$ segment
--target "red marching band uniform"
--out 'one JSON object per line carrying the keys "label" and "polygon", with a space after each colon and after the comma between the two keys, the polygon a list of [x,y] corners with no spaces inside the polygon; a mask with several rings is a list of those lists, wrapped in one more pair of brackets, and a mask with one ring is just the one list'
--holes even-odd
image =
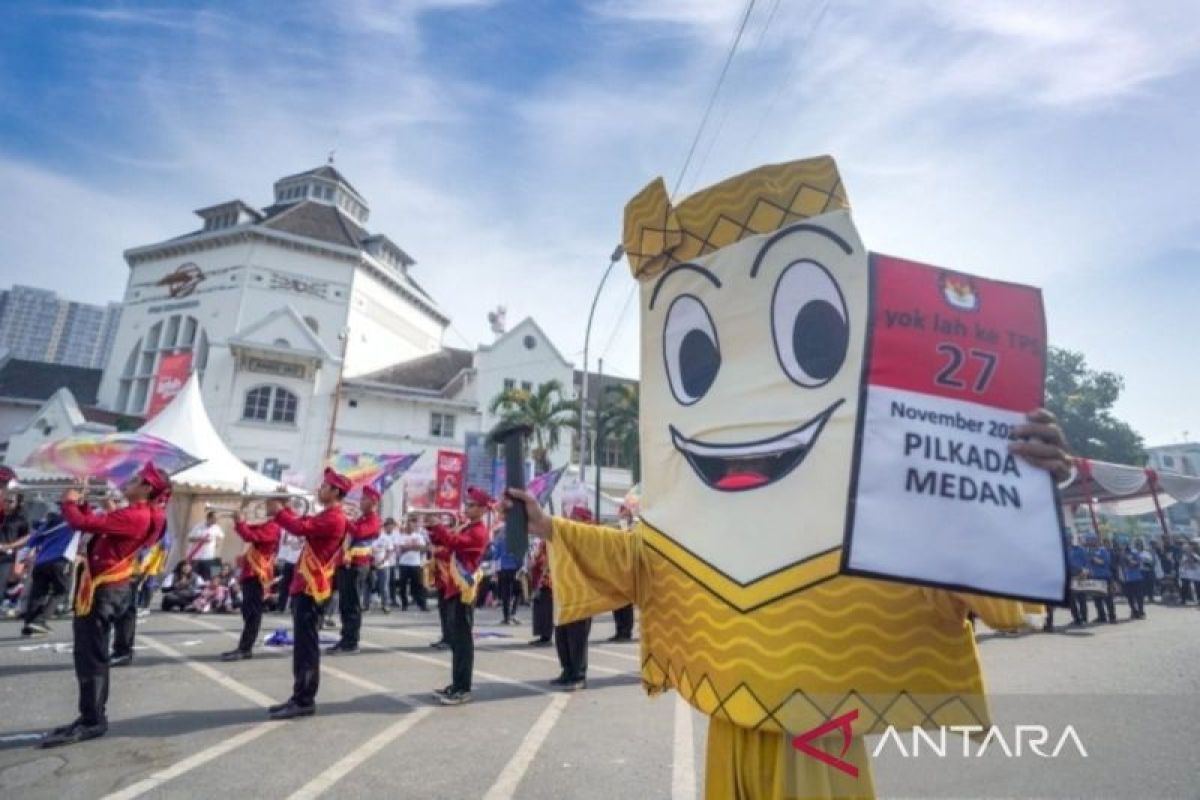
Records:
{"label": "red marching band uniform", "polygon": [[362,611],[368,587],[374,541],[381,533],[382,523],[376,509],[381,498],[379,493],[374,487],[367,485],[362,488],[363,512],[358,518],[347,523],[346,549],[343,555],[342,563],[337,572],[338,580],[339,610],[342,624],[338,643],[328,650],[331,654],[358,652],[362,619]]}
{"label": "red marching band uniform", "polygon": [[59,746],[102,736],[107,730],[106,706],[109,692],[110,637],[116,624],[124,617],[133,601],[131,583],[140,550],[160,537],[165,521],[165,513],[152,505],[158,497],[169,490],[169,478],[148,461],[125,489],[128,506],[108,513],[96,511],[79,502],[62,502],[63,520],[76,531],[91,534],[75,594],[74,643],[74,664],[79,690],[79,716],[72,724],[55,729],[40,743],[44,747]]}
{"label": "red marching band uniform", "polygon": [[289,591],[294,599],[293,614],[293,693],[287,702],[271,707],[270,715],[278,720],[315,714],[315,699],[319,685],[320,657],[319,626],[322,605],[331,595],[334,571],[339,561],[348,523],[340,502],[352,487],[349,479],[327,468],[324,474],[321,494],[334,497],[319,514],[300,517],[286,506],[276,514],[274,521],[284,530],[305,540]]}
{"label": "red marching band uniform", "polygon": [[486,492],[470,486],[467,490],[468,521],[453,532],[442,524],[429,527],[431,542],[436,546],[435,557],[438,561],[439,610],[444,612],[443,622],[445,638],[452,652],[452,683],[437,693],[444,704],[458,704],[469,700],[472,684],[474,647],[473,636],[473,618],[474,604],[480,578],[480,565],[490,540],[489,531],[481,516],[492,504],[492,499]]}
{"label": "red marching band uniform", "polygon": [[[241,613],[243,620],[243,630],[236,649],[222,654],[222,659],[228,661],[250,658],[260,630],[265,599],[270,593],[274,578],[274,564],[281,537],[281,527],[272,519],[259,523],[248,523],[240,519],[235,522],[235,531],[247,546],[240,558],[240,581],[242,589]],[[281,594],[287,587],[280,587]]]}

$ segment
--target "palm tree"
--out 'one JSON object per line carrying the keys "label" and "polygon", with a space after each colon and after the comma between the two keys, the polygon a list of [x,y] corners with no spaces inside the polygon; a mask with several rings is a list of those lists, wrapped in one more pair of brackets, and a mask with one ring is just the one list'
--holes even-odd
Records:
{"label": "palm tree", "polygon": [[533,392],[515,388],[506,390],[492,400],[489,407],[491,413],[500,415],[502,424],[520,424],[529,426],[532,430],[533,449],[532,454],[538,474],[550,471],[549,452],[557,447],[563,430],[576,426],[577,405],[563,397],[562,382],[552,380],[539,385]]}
{"label": "palm tree", "polygon": [[630,466],[633,483],[639,483],[641,478],[640,470],[639,408],[640,404],[639,385],[633,382],[606,386],[601,411],[601,422],[605,440],[615,440],[619,442],[625,460]]}

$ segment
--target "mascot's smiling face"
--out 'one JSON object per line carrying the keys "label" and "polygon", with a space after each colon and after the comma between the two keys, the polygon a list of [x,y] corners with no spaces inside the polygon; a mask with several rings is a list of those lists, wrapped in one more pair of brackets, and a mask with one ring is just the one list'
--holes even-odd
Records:
{"label": "mascot's smiling face", "polygon": [[[642,397],[643,519],[672,543],[673,556],[688,572],[708,574],[735,594],[768,577],[782,593],[834,574],[843,537],[863,365],[869,290],[867,255],[847,212],[837,210],[742,240],[666,270],[642,284]],[[749,600],[726,597],[739,606]],[[767,600],[756,590],[754,600]]]}

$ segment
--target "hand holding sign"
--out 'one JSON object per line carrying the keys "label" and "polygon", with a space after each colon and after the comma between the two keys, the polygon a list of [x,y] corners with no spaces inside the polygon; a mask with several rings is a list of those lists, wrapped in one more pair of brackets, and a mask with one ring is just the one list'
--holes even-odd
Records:
{"label": "hand holding sign", "polygon": [[871,260],[873,299],[850,520],[843,564],[846,572],[1040,601],[1061,602],[1065,592],[1066,573],[1055,487],[1046,471],[1063,478],[1070,470],[1062,434],[1051,414],[1037,409],[1043,403],[1045,367],[1045,325],[1040,292],[1034,288],[977,278],[877,254]]}

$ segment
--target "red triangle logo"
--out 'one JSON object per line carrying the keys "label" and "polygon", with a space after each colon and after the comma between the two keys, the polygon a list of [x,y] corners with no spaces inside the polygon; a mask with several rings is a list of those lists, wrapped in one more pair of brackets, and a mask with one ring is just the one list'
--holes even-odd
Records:
{"label": "red triangle logo", "polygon": [[[796,736],[792,740],[793,747],[807,755],[847,774],[856,779],[859,775],[859,770],[857,766],[843,759],[849,749],[852,738],[852,723],[859,717],[859,710],[855,709]],[[842,748],[839,756],[832,755],[810,744],[814,740],[822,738],[835,730],[840,730],[842,737]]]}

